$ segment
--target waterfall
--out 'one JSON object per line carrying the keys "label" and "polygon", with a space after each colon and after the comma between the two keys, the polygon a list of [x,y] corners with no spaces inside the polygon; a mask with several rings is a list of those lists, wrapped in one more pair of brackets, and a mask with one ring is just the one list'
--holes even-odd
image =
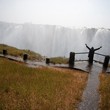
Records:
{"label": "waterfall", "polygon": [[0,43],[1,43],[7,44],[21,49],[29,49],[39,53],[44,56],[52,57],[55,56],[64,56],[68,57],[70,52],[72,51],[75,52],[83,52],[88,51],[86,47],[85,48],[85,43],[89,44],[88,45],[88,46],[96,48],[102,46],[102,49],[98,50],[98,52],[103,54],[110,55],[110,50],[109,46],[110,40],[110,31],[109,29],[99,28],[101,29],[91,28],[79,28],[81,29],[75,28],[64,27],[60,26],[50,25],[32,24],[27,23],[23,24],[14,24],[10,23],[0,22]]}

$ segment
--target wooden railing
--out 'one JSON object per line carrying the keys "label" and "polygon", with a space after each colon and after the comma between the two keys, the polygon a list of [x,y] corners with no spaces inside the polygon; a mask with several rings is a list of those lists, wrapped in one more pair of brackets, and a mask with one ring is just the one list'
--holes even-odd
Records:
{"label": "wooden railing", "polygon": [[[78,60],[75,59],[75,56],[79,54],[81,55],[84,54],[89,54],[89,52],[81,52],[77,53],[73,52],[70,52],[69,63],[69,67],[72,68],[73,68],[74,65],[77,60],[78,62]],[[106,55],[98,53],[94,53],[94,54],[99,55],[103,57],[105,57],[103,62],[99,61],[93,59],[93,61],[95,61],[103,64],[103,67],[106,68],[108,67],[109,63],[110,56],[108,55]],[[82,60],[80,59],[79,61],[87,61],[90,63],[92,62],[89,62],[91,60]],[[90,57],[88,58],[90,59]]]}
{"label": "wooden railing", "polygon": [[101,53],[95,53],[97,55],[104,56],[104,57],[109,55],[99,54]]}
{"label": "wooden railing", "polygon": [[[78,62],[78,60],[75,59],[75,55],[81,54],[80,55],[84,54],[88,54],[90,52],[81,52],[77,53],[73,52],[70,52],[69,63],[69,67],[72,68],[73,68],[74,65],[77,60]],[[103,62],[98,61],[93,59],[93,61],[95,61],[103,64],[103,67],[106,68],[108,67],[109,63],[110,56],[108,55],[106,55],[98,53],[94,53],[94,54],[99,55],[103,57],[105,57]],[[23,55],[23,59],[25,62],[28,58],[28,55],[26,54]],[[5,56],[8,54],[7,50],[3,50],[2,54]],[[47,57],[46,62],[48,65],[50,61]],[[79,61],[89,61],[89,60],[82,60],[80,59]],[[88,58],[90,59],[90,57]],[[88,62],[90,63],[92,62]]]}

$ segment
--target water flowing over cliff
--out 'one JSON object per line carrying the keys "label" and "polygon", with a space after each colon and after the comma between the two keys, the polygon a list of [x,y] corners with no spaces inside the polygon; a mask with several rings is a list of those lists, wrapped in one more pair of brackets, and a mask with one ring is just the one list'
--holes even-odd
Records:
{"label": "water flowing over cliff", "polygon": [[89,44],[88,45],[88,46],[96,48],[100,46],[103,48],[97,51],[103,54],[110,55],[110,31],[109,29],[99,28],[101,29],[91,28],[80,28],[80,29],[64,27],[52,25],[44,25],[27,23],[23,24],[16,24],[10,23],[0,22],[0,43],[8,44],[9,45],[14,46],[21,49],[29,49],[37,52],[45,56],[51,57],[54,56],[66,56],[68,57],[70,52],[72,51],[75,52],[83,52],[88,51],[86,47],[85,48],[85,43]]}

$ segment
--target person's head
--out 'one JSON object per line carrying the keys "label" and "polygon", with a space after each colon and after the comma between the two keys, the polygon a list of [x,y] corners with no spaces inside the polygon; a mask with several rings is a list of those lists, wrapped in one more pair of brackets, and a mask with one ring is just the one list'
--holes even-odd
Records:
{"label": "person's head", "polygon": [[94,47],[92,47],[91,50],[94,50]]}

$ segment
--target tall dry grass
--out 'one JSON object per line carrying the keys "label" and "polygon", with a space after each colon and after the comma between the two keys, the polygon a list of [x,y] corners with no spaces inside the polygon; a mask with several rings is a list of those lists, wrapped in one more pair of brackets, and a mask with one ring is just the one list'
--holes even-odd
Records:
{"label": "tall dry grass", "polygon": [[50,62],[54,64],[68,64],[69,59],[64,57],[52,57],[54,58],[50,58]]}
{"label": "tall dry grass", "polygon": [[9,46],[4,44],[0,44],[0,53],[2,53],[3,49],[8,51],[8,54],[14,56],[19,57],[23,57],[23,54],[26,53],[28,54],[28,59],[33,60],[37,60],[41,61],[43,59],[41,55],[30,50],[21,50],[17,48]]}
{"label": "tall dry grass", "polygon": [[103,72],[100,76],[100,85],[99,89],[100,97],[100,110],[110,110],[110,74],[104,73]]}
{"label": "tall dry grass", "polygon": [[25,64],[20,64],[16,62],[13,62],[3,58],[0,58],[0,110],[75,110],[77,106],[77,105],[81,99],[82,95],[82,93],[86,84],[87,78],[87,74],[83,72],[76,71],[63,69],[43,68],[29,68],[24,65]]}

